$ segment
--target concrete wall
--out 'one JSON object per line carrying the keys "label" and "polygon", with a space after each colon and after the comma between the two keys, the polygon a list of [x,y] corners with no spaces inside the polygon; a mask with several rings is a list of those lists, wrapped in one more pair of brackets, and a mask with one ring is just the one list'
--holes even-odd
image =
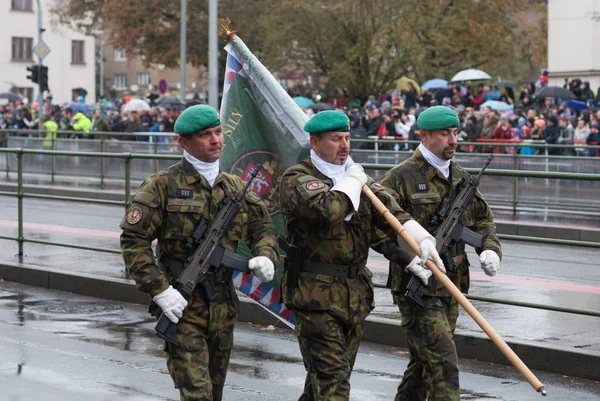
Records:
{"label": "concrete wall", "polygon": [[[43,41],[50,47],[50,52],[45,58],[43,64],[48,67],[49,86],[53,96],[53,103],[71,102],[72,98],[72,89],[81,87],[87,90],[88,94],[85,101],[95,100],[95,59],[94,55],[95,39],[75,32],[63,27],[52,27],[48,1],[41,1],[43,17],[42,25],[46,30],[43,35]],[[34,99],[38,94],[38,85],[27,79],[29,73],[26,69],[29,65],[38,63],[38,58],[34,54],[32,60],[18,61],[12,61],[12,37],[25,37],[33,39],[33,47],[38,43],[37,18],[36,0],[32,0],[33,8],[29,11],[11,10],[11,1],[2,1],[0,5],[0,63],[2,67],[2,80],[0,84],[0,92],[10,91],[12,85],[34,89]],[[84,40],[84,64],[71,64],[71,44],[72,40]]]}
{"label": "concrete wall", "polygon": [[600,0],[548,0],[548,57],[549,85],[563,86],[565,77],[579,78],[583,81],[589,81],[594,93],[600,86]]}

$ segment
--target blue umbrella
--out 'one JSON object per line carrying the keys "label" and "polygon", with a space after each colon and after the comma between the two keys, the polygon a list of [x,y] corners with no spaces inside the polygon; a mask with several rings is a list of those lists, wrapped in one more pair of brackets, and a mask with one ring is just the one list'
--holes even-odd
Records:
{"label": "blue umbrella", "polygon": [[564,103],[570,108],[574,110],[581,111],[587,109],[588,109],[588,107],[586,103],[582,101],[572,100],[570,100]]}
{"label": "blue umbrella", "polygon": [[84,103],[72,103],[68,105],[68,108],[70,108],[79,112],[86,113],[90,112],[92,110],[92,106]]}
{"label": "blue umbrella", "polygon": [[311,99],[301,96],[297,96],[292,99],[299,107],[303,107],[307,108],[315,104],[314,103]]}
{"label": "blue umbrella", "polygon": [[489,100],[481,104],[480,108],[483,107],[488,107],[492,109],[492,110],[501,111],[513,110],[514,106],[507,104],[507,103],[495,100]]}
{"label": "blue umbrella", "polygon": [[446,87],[448,83],[446,80],[435,78],[437,79],[432,79],[427,81],[421,85],[422,90],[423,89],[437,89],[446,88]]}

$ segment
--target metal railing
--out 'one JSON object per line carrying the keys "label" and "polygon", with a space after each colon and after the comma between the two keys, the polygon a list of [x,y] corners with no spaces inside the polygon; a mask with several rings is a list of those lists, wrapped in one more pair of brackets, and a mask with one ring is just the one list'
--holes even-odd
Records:
{"label": "metal railing", "polygon": [[[84,246],[60,242],[46,241],[29,238],[25,238],[23,228],[23,198],[32,198],[102,204],[122,207],[126,207],[131,196],[131,162],[136,159],[143,160],[179,160],[181,156],[122,153],[75,152],[23,149],[0,149],[0,153],[15,154],[17,161],[17,192],[0,191],[0,196],[7,196],[18,197],[18,237],[0,236],[0,239],[17,241],[19,262],[23,261],[25,243],[31,243],[102,252],[114,254],[120,254],[119,250],[105,248]],[[122,159],[125,165],[125,169],[123,178],[125,201],[114,201],[40,194],[25,193],[23,187],[23,160],[25,155],[41,155],[79,157],[99,157],[103,159]],[[575,175],[566,173],[543,172],[510,170],[486,170],[484,174],[515,177],[563,178],[592,181],[600,181],[600,174]],[[556,307],[531,303],[483,297],[468,296],[469,299],[479,301],[505,304],[509,305],[600,317],[600,312],[580,309]],[[538,242],[591,247],[600,247],[600,243],[551,239],[545,238],[510,236],[511,240],[520,240],[532,242]],[[368,168],[386,168],[385,165],[364,165]],[[499,235],[501,239],[509,236]],[[385,286],[376,285],[378,287],[385,288]],[[477,172],[477,169],[470,172]]]}

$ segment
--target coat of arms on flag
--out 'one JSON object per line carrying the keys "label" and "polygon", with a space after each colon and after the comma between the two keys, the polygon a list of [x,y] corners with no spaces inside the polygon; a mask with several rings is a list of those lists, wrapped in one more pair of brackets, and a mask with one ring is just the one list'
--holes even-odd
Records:
{"label": "coat of arms on flag", "polygon": [[[223,97],[220,111],[225,143],[224,150],[220,160],[222,170],[239,176],[246,181],[256,166],[262,164],[263,168],[250,188],[266,205],[279,235],[285,236],[283,220],[280,215],[277,186],[281,175],[286,169],[308,155],[309,141],[303,127],[309,117],[296,104],[272,75],[249,50],[241,39],[228,29],[229,20],[219,20],[220,33],[227,33],[228,44],[225,48],[228,54],[223,89]],[[234,284],[237,289],[270,310],[289,325],[294,323],[293,313],[280,302],[280,286],[282,266],[277,269],[275,277],[270,283],[263,283],[251,274],[234,273]],[[244,245],[237,252],[249,255],[249,251]]]}

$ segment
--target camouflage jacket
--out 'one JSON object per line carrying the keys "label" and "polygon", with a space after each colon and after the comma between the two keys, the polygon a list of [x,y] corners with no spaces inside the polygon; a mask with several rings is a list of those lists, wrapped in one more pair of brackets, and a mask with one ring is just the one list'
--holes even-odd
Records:
{"label": "camouflage jacket", "polygon": [[[451,182],[425,160],[418,148],[411,157],[389,171],[381,178],[380,183],[389,189],[391,193],[396,194],[396,198],[401,207],[409,213],[425,228],[433,235],[433,229],[430,225],[430,220],[444,198],[448,197],[453,198],[461,179],[469,177],[468,173],[452,160],[450,172]],[[496,230],[491,209],[478,190],[475,197],[462,216],[462,221],[465,226],[484,236],[483,250],[491,249],[501,257],[501,247],[496,234]],[[465,250],[465,243],[460,243],[451,248],[455,269],[447,275],[462,292],[467,293],[470,285],[468,269],[469,264]],[[403,293],[410,278],[410,274],[404,272],[404,267],[392,264],[390,270],[392,292]],[[425,293],[429,295],[440,296],[450,296],[447,290],[432,277]],[[415,253],[409,252],[413,257]]]}
{"label": "camouflage jacket", "polygon": [[[190,163],[183,159],[176,164],[155,174],[143,182],[133,199],[122,222],[121,249],[127,269],[140,290],[154,296],[166,289],[171,281],[177,273],[162,264],[158,265],[150,245],[154,239],[158,240],[156,250],[161,260],[184,262],[190,252],[185,248],[186,240],[193,232],[198,222],[204,217],[213,221],[224,198],[243,188],[244,183],[239,177],[221,172],[217,177],[212,188],[203,176],[196,171]],[[222,241],[223,246],[227,249],[235,252],[239,241],[245,242],[256,256],[260,255],[268,257],[276,267],[279,260],[277,241],[277,235],[266,207],[254,193],[247,190],[243,206]]]}
{"label": "camouflage jacket", "polygon": [[[288,241],[301,248],[303,253],[303,260],[340,265],[352,265],[366,262],[370,246],[390,258],[402,254],[396,243],[397,235],[385,219],[374,207],[366,196],[361,196],[359,211],[348,221],[344,221],[352,207],[349,199],[344,193],[330,190],[333,185],[332,180],[319,172],[308,158],[286,170],[281,179],[280,190],[281,211],[284,219]],[[338,308],[346,308],[350,304],[352,309],[360,309],[367,314],[374,307],[373,298],[372,273],[367,269],[363,269],[356,279],[330,276],[323,274],[300,273],[298,288],[288,292],[285,285],[286,279],[282,280],[284,302],[296,308],[311,310],[326,310]],[[411,219],[384,188],[369,178],[368,185],[377,196],[402,223]]]}

